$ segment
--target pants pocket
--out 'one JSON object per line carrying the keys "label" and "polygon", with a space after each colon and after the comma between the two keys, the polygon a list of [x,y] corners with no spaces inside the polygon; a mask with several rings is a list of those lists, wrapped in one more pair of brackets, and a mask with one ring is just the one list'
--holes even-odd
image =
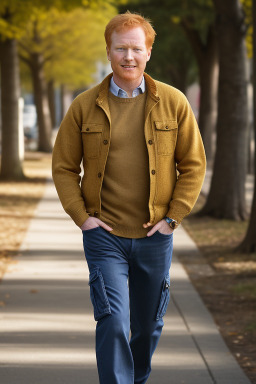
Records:
{"label": "pants pocket", "polygon": [[170,298],[170,277],[169,272],[165,277],[162,285],[162,289],[161,293],[160,300],[157,312],[156,319],[157,321],[165,315]]}
{"label": "pants pocket", "polygon": [[169,237],[173,236],[173,232],[168,234],[161,233],[158,229],[156,232],[156,233],[162,236]]}
{"label": "pants pocket", "polygon": [[103,278],[102,274],[99,268],[93,268],[90,272],[89,280],[90,290],[90,296],[94,309],[94,317],[96,321],[111,313],[111,310],[109,302],[107,295]]}

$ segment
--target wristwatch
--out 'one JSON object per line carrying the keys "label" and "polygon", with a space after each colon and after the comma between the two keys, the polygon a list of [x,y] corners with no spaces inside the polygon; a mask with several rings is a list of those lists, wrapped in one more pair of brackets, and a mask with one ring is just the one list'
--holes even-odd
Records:
{"label": "wristwatch", "polygon": [[173,229],[177,228],[178,224],[178,223],[177,221],[166,216],[165,215],[164,219],[169,225],[172,229]]}

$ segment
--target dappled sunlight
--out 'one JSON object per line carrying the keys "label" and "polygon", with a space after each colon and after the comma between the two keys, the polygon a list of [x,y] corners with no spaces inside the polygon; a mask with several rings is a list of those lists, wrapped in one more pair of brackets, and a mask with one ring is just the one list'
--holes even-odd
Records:
{"label": "dappled sunlight", "polygon": [[[181,348],[179,349],[175,348],[175,352],[171,346],[169,349],[167,348],[164,349],[159,347],[152,360],[152,365],[158,367],[165,367],[170,370],[174,369],[195,370],[200,370],[204,369],[204,364],[201,358],[195,351],[193,348],[188,348],[188,350],[185,348]],[[223,362],[223,368],[225,363]]]}
{"label": "dappled sunlight", "polygon": [[66,332],[75,333],[79,332],[84,333],[94,333],[96,324],[93,318],[93,314],[91,312],[87,314],[85,313],[76,313],[72,314],[68,313],[56,313],[52,310],[51,313],[18,312],[8,312],[1,323],[1,330],[5,332],[16,332],[20,334],[26,333],[27,338],[31,332],[41,333],[46,332],[59,332],[61,333]]}
{"label": "dappled sunlight", "polygon": [[17,258],[15,263],[10,264],[6,275],[9,281],[12,280],[12,285],[15,284],[15,280],[17,279],[17,273],[21,272],[21,273],[18,279],[21,280],[29,280],[29,284],[38,284],[38,280],[41,284],[45,283],[45,286],[50,284],[52,280],[57,282],[59,280],[63,280],[64,285],[66,280],[68,281],[72,280],[75,282],[84,281],[85,283],[88,282],[89,277],[89,273],[86,265],[86,261],[82,259],[82,255],[79,257],[73,259],[70,256],[69,260],[61,260],[61,254],[59,259],[50,261],[51,267],[49,270],[49,260],[29,260],[20,262]]}
{"label": "dappled sunlight", "polygon": [[[183,321],[180,317],[180,314],[176,314],[173,307],[173,303],[170,303],[169,306],[168,311],[169,315],[164,316],[164,324],[163,333],[164,337],[167,336],[176,336],[183,335],[185,331],[186,332],[190,333]],[[202,324],[198,322],[198,325],[194,325],[193,328],[193,332],[197,335],[202,335],[208,336],[215,335],[218,333],[217,329],[212,327],[212,324],[206,324],[202,325]]]}
{"label": "dappled sunlight", "polygon": [[95,365],[96,363],[95,353],[93,348],[89,349],[83,348],[78,349],[77,346],[75,349],[72,345],[64,348],[50,348],[46,345],[42,345],[38,344],[35,352],[33,345],[25,344],[18,344],[12,346],[12,348],[5,349],[4,353],[0,351],[0,357],[2,364],[8,364],[10,363],[15,365],[18,364],[22,365],[25,364],[43,364],[52,365],[59,364],[66,365],[64,364],[75,365],[80,364],[86,367],[88,363],[90,365]]}
{"label": "dappled sunlight", "polygon": [[238,261],[222,262],[224,261],[213,263],[213,264],[216,268],[225,270],[230,271],[236,271],[237,273],[246,272],[252,273],[256,274],[256,261],[251,260],[249,261]]}

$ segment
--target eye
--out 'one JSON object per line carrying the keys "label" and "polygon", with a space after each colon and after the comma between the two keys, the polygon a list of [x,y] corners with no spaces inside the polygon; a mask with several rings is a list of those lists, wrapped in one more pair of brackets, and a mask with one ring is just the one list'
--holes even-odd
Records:
{"label": "eye", "polygon": [[121,47],[120,47],[116,49],[118,50],[116,51],[123,51],[125,49]]}
{"label": "eye", "polygon": [[134,49],[136,52],[140,52],[142,50],[140,48],[136,48]]}

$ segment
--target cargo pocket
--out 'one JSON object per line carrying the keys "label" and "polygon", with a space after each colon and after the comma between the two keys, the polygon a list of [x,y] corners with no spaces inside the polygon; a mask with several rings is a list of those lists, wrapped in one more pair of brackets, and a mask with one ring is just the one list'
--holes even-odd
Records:
{"label": "cargo pocket", "polygon": [[162,287],[161,295],[159,304],[157,312],[156,319],[157,321],[165,315],[170,298],[170,277],[169,273],[165,276],[164,281]]}
{"label": "cargo pocket", "polygon": [[93,268],[90,273],[89,279],[90,291],[90,296],[94,309],[94,317],[96,321],[111,313],[111,310],[108,298],[106,292],[103,277],[101,272],[99,268]]}

